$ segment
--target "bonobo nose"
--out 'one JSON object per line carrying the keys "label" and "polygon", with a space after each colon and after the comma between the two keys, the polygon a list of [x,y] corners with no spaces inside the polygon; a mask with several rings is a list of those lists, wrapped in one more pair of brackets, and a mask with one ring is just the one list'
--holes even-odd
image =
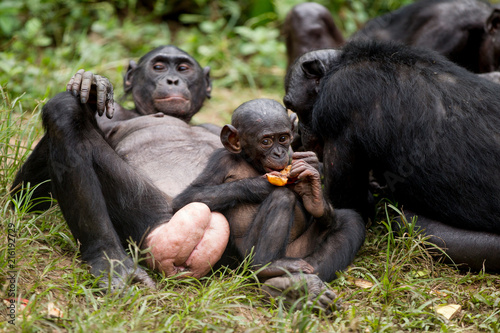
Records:
{"label": "bonobo nose", "polygon": [[274,158],[279,159],[285,159],[287,156],[288,151],[285,149],[281,147],[274,149],[273,154]]}
{"label": "bonobo nose", "polygon": [[167,78],[167,84],[172,85],[178,85],[179,81],[179,79],[177,78]]}

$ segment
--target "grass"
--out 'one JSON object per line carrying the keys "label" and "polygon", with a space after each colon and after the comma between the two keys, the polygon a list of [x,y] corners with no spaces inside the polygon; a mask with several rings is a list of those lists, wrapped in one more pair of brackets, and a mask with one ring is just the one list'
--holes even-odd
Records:
{"label": "grass", "polygon": [[[483,273],[461,273],[453,268],[433,261],[426,247],[425,238],[413,229],[410,220],[399,234],[390,233],[391,217],[397,214],[397,208],[383,203],[379,204],[380,212],[376,221],[367,231],[367,240],[353,264],[330,284],[342,301],[343,309],[328,317],[322,314],[314,314],[311,309],[285,309],[279,300],[266,300],[260,293],[255,277],[245,263],[237,270],[220,271],[200,280],[190,279],[180,281],[151,272],[158,284],[158,290],[151,290],[139,285],[132,285],[120,294],[104,294],[98,289],[96,279],[89,274],[78,258],[77,244],[71,235],[57,206],[40,215],[26,214],[26,204],[17,204],[14,210],[10,208],[11,199],[7,194],[8,187],[21,163],[41,136],[38,107],[31,112],[22,110],[20,96],[12,99],[6,91],[2,91],[0,130],[1,191],[0,196],[2,239],[0,246],[0,288],[4,299],[8,299],[11,286],[15,285],[16,307],[15,325],[11,325],[7,306],[1,307],[0,330],[8,332],[64,331],[107,332],[367,332],[457,332],[500,332],[499,323],[500,277]],[[228,122],[230,110],[245,100],[263,95],[280,100],[280,96],[275,92],[241,89],[235,92],[216,88],[212,99],[196,121]],[[462,308],[454,318],[447,320],[436,312],[435,307],[444,304],[458,304]],[[12,270],[9,253],[13,235],[15,239],[15,263]],[[15,225],[15,236],[7,229]],[[23,305],[21,299],[27,300],[27,306],[22,310]],[[13,270],[15,281],[9,279]]]}

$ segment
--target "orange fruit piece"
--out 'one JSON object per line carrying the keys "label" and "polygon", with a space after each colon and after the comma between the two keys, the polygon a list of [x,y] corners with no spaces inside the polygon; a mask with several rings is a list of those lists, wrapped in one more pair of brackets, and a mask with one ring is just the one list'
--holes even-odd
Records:
{"label": "orange fruit piece", "polygon": [[272,184],[276,186],[283,186],[287,184],[289,174],[291,169],[291,165],[289,165],[282,170],[281,170],[279,174],[266,173],[266,177],[268,181]]}

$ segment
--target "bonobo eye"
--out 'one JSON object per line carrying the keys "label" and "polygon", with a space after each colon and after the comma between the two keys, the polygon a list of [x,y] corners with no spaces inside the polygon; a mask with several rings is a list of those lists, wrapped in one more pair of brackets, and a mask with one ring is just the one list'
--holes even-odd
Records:
{"label": "bonobo eye", "polygon": [[178,72],[179,70],[180,72],[189,70],[191,68],[186,64],[180,64],[177,68]]}
{"label": "bonobo eye", "polygon": [[289,140],[289,136],[285,135],[283,135],[279,137],[279,142],[282,144],[286,144]]}
{"label": "bonobo eye", "polygon": [[160,71],[165,69],[166,68],[164,64],[160,62],[158,62],[153,65],[153,69],[156,70]]}
{"label": "bonobo eye", "polygon": [[272,146],[272,140],[268,138],[264,138],[261,142],[261,144],[263,147],[267,147]]}

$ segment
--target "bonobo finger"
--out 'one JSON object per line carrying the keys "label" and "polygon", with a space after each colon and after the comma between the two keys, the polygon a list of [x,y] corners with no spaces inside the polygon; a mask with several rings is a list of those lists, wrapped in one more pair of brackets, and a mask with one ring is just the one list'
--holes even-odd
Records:
{"label": "bonobo finger", "polygon": [[94,79],[96,86],[97,98],[96,102],[97,110],[99,116],[102,116],[106,108],[107,96],[107,88],[106,83],[101,76],[95,74]]}
{"label": "bonobo finger", "polygon": [[308,151],[304,152],[297,152],[293,153],[292,157],[293,161],[300,160],[301,160],[307,163],[316,169],[319,169],[319,165],[320,163],[317,156],[314,152]]}
{"label": "bonobo finger", "polygon": [[[81,103],[85,103],[89,100],[89,95],[93,80],[93,74],[94,73],[86,71],[88,72],[83,72],[81,79],[81,84],[78,88],[80,89],[80,95]],[[76,82],[74,83],[73,89],[75,90]]]}
{"label": "bonobo finger", "polygon": [[73,95],[72,87],[75,79],[75,75],[74,77],[73,75],[67,84],[66,89],[67,92],[71,92]]}
{"label": "bonobo finger", "polygon": [[84,69],[79,69],[73,76],[70,81],[71,85],[69,88],[75,97],[79,95],[80,93],[81,84],[83,75],[85,71]]}
{"label": "bonobo finger", "polygon": [[106,103],[106,116],[110,119],[113,117],[115,109],[114,108],[114,97],[113,86],[109,82],[108,80],[109,85],[107,86]]}

